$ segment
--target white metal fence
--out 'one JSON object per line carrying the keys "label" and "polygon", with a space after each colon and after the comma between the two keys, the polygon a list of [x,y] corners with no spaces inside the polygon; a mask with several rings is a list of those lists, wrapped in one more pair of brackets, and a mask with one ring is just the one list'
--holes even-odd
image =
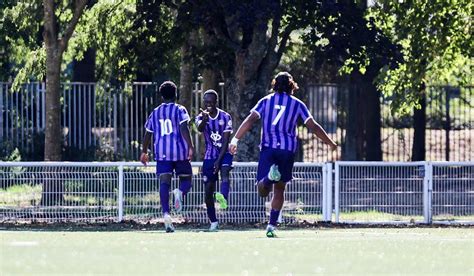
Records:
{"label": "white metal fence", "polygon": [[[296,163],[293,173],[295,179],[287,187],[282,220],[287,223],[297,223],[303,221],[328,221],[358,223],[474,223],[474,162],[414,162],[410,163],[392,162],[336,162],[334,171],[332,163]],[[2,162],[0,166],[0,222],[26,222],[30,221],[49,222],[105,222],[130,221],[147,222],[162,218],[159,196],[159,186],[153,162],[147,168],[136,162]],[[267,220],[271,197],[259,198],[254,187],[257,163],[236,163],[231,175],[230,207],[226,210],[217,209],[218,218],[223,222],[232,223],[263,222]],[[193,187],[185,199],[185,207],[182,214],[172,214],[178,218],[193,222],[207,223],[206,208],[204,202],[204,187],[200,171],[202,164],[196,161],[193,165]],[[172,186],[177,188],[178,184],[174,178]]]}
{"label": "white metal fence", "polygon": [[[153,163],[146,167],[139,163],[123,162],[105,162],[101,163],[89,162],[6,162],[0,164],[0,221],[85,221],[89,222],[106,221],[112,222],[126,220],[147,221],[162,218],[159,196],[159,183],[155,174],[155,168]],[[324,194],[328,192],[325,181],[328,165],[297,163],[294,170],[294,179],[288,188],[283,219],[288,222],[302,219],[318,221],[326,219],[328,212]],[[272,195],[264,199],[258,197],[255,187],[257,163],[236,163],[231,175],[231,192],[229,200],[230,207],[226,210],[218,210],[218,217],[221,221],[234,223],[266,221],[269,208],[269,202]],[[185,199],[185,208],[178,217],[195,222],[208,222],[204,201],[204,186],[200,172],[201,163],[193,163],[193,187]],[[177,179],[173,179],[172,187],[178,187]]]}

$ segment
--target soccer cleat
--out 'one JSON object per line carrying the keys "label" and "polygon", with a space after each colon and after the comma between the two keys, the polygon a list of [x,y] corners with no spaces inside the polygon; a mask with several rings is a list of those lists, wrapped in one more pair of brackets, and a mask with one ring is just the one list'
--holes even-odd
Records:
{"label": "soccer cleat", "polygon": [[221,209],[227,209],[228,205],[227,206],[227,201],[222,193],[218,192],[215,193],[215,198],[219,204]]}
{"label": "soccer cleat", "polygon": [[182,191],[177,188],[173,190],[174,198],[174,207],[177,213],[180,213],[182,210]]}
{"label": "soccer cleat", "polygon": [[219,228],[217,220],[216,222],[211,222],[211,224],[209,230],[211,232],[216,232],[220,229]]}
{"label": "soccer cleat", "polygon": [[275,232],[276,232],[276,227],[274,226],[269,224],[266,229],[266,236],[269,238],[276,238],[277,236]]}
{"label": "soccer cleat", "polygon": [[275,165],[275,164],[271,166],[268,175],[268,179],[272,181],[279,181],[281,177],[281,174],[278,169],[278,165]]}
{"label": "soccer cleat", "polygon": [[175,231],[175,229],[172,223],[172,220],[170,215],[169,214],[165,214],[164,217],[164,221],[165,229],[167,233],[171,233]]}

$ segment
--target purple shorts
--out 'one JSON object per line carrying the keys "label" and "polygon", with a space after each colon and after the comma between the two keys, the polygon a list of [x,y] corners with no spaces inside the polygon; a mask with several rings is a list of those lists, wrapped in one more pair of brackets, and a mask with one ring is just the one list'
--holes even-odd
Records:
{"label": "purple shorts", "polygon": [[192,175],[192,169],[191,164],[189,160],[183,160],[181,161],[157,161],[156,166],[156,172],[157,176],[164,174],[173,173],[173,171],[178,175]]}
{"label": "purple shorts", "polygon": [[259,163],[258,161],[257,181],[261,181],[264,177],[268,175],[270,168],[273,164],[278,165],[278,169],[281,174],[281,178],[280,181],[286,183],[292,180],[292,171],[294,163],[294,152],[286,150],[263,147],[260,152]]}
{"label": "purple shorts", "polygon": [[[202,173],[204,177],[204,182],[210,182],[217,181],[218,177],[218,174],[214,174],[214,164],[216,160],[217,159],[205,159],[203,162]],[[222,162],[220,167],[226,167],[224,166],[232,167],[233,155],[227,152],[223,157]]]}

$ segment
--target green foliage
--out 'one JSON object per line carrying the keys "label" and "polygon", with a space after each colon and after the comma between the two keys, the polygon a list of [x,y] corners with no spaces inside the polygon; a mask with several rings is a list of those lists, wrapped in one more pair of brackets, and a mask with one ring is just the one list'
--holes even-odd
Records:
{"label": "green foliage", "polygon": [[379,88],[388,96],[394,96],[393,107],[395,111],[408,112],[413,106],[417,106],[417,102],[424,90],[425,86],[431,84],[442,84],[449,83],[455,85],[461,85],[472,84],[473,45],[472,36],[472,14],[474,5],[472,1],[467,0],[451,1],[435,1],[424,0],[420,1],[380,1],[381,6],[377,6],[371,9],[367,16],[392,42],[400,47],[402,58],[393,62],[388,63],[381,71],[377,80]]}
{"label": "green foliage", "polygon": [[[96,80],[112,83],[139,80],[145,81],[160,80],[171,77],[176,80],[179,75],[179,45],[174,33],[175,15],[173,8],[158,1],[148,1],[124,0],[120,1],[108,0],[98,0],[90,4],[84,12],[79,22],[64,54],[62,65],[63,80],[68,80],[71,76],[67,66],[75,60],[81,60],[86,50],[91,48],[96,50]],[[32,79],[39,80],[44,79],[46,69],[45,60],[45,53],[42,34],[43,14],[43,8],[40,1],[5,1],[0,4],[0,76],[0,80],[5,81],[10,76],[16,77],[15,88],[20,83],[26,82]],[[58,16],[59,36],[64,33],[66,24],[72,17],[72,1],[57,1],[56,15]]]}
{"label": "green foliage", "polygon": [[[41,63],[35,63],[41,60],[34,56],[42,45],[41,23],[42,21],[42,6],[39,1],[22,1],[6,0],[0,2],[0,81],[5,81],[10,77],[17,75],[22,65],[31,59],[29,67],[34,70],[32,74],[38,76],[38,71],[35,65]],[[26,81],[28,78],[24,78]]]}

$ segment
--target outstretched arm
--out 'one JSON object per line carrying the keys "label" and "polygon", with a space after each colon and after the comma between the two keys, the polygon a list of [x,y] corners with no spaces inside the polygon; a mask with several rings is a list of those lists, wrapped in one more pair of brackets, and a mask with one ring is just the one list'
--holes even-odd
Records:
{"label": "outstretched arm", "polygon": [[191,139],[187,121],[180,123],[180,129],[182,136],[186,142],[188,146],[188,160],[191,160],[193,156],[194,148],[193,144]]}
{"label": "outstretched arm", "polygon": [[148,149],[151,139],[152,133],[148,131],[146,131],[143,139],[142,148],[142,152],[140,156],[140,161],[146,166],[149,160],[148,153]]}
{"label": "outstretched arm", "polygon": [[238,129],[235,135],[232,139],[229,145],[229,150],[231,154],[235,154],[237,150],[237,143],[252,127],[254,123],[258,121],[259,117],[258,113],[252,112],[251,112],[242,123]]}
{"label": "outstretched arm", "polygon": [[314,134],[325,143],[329,145],[331,148],[331,150],[336,150],[337,148],[337,144],[331,139],[323,128],[316,122],[312,118],[308,120],[307,119],[306,125],[310,132]]}

